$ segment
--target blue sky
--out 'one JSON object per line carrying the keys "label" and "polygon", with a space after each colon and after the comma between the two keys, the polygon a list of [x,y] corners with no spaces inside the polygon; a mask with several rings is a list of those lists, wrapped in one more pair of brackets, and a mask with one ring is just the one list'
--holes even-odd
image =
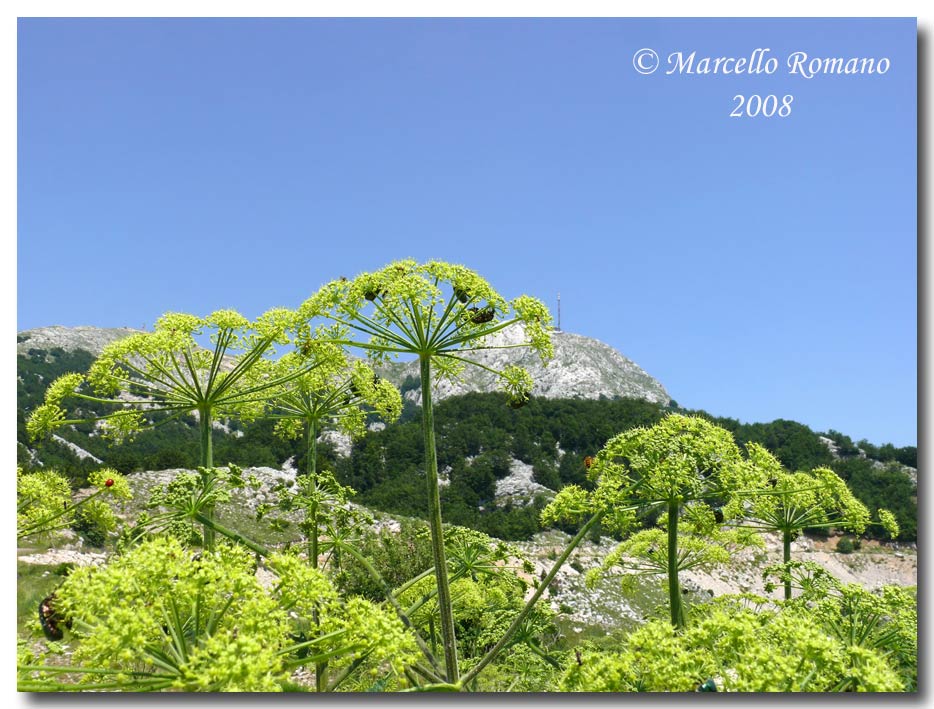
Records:
{"label": "blue sky", "polygon": [[[472,266],[509,297],[526,292],[553,304],[561,291],[563,328],[608,342],[657,377],[680,404],[747,421],[787,418],[877,442],[917,443],[916,27],[913,20],[72,20],[19,20],[18,45],[18,330],[51,324],[148,327],[165,310],[206,312],[231,306],[252,317],[272,306],[296,306],[325,281],[404,257],[445,259]],[[647,46],[666,59],[671,52],[740,57],[764,47],[781,65],[773,75],[644,75],[633,70],[633,53]],[[784,60],[794,50],[818,57],[888,57],[892,67],[883,75],[791,77]],[[789,117],[729,118],[737,94],[794,96]]]}

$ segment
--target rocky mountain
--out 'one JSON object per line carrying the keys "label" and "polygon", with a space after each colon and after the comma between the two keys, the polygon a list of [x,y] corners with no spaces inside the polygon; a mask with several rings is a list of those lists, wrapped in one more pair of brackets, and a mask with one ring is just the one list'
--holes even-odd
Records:
{"label": "rocky mountain", "polygon": [[[547,398],[576,398],[591,399],[624,397],[641,399],[666,406],[671,399],[663,385],[632,361],[608,345],[592,338],[562,331],[553,333],[554,359],[546,366],[542,365],[537,354],[517,346],[527,340],[521,328],[513,326],[488,338],[486,346],[490,348],[470,353],[469,358],[491,369],[500,370],[509,365],[522,366],[529,371],[535,383],[532,396]],[[433,392],[434,400],[472,392],[490,392],[498,390],[499,385],[495,374],[480,368],[468,366],[458,381],[440,380]],[[406,397],[415,402],[421,402],[418,361],[392,363],[380,372],[406,391]]]}
{"label": "rocky mountain", "polygon": [[[555,357],[546,367],[542,365],[537,355],[525,348],[514,347],[525,341],[524,332],[517,326],[493,335],[487,343],[488,349],[472,353],[471,358],[492,369],[500,370],[511,364],[522,366],[528,369],[535,383],[533,396],[548,398],[578,398],[591,399],[624,397],[641,399],[666,406],[671,399],[663,385],[630,360],[611,347],[595,339],[567,332],[554,332],[553,337]],[[67,351],[85,350],[95,356],[110,342],[140,331],[128,328],[67,327],[53,326],[23,331],[17,334],[17,354],[26,354],[30,349],[47,350],[57,347]],[[491,373],[476,367],[468,367],[459,381],[438,381],[434,394],[436,400],[470,392],[489,392],[498,390],[497,377]],[[417,385],[419,372],[417,361],[392,363],[382,369],[380,373],[401,388],[414,381],[416,387],[406,390],[406,397],[420,403],[420,389]]]}
{"label": "rocky mountain", "polygon": [[108,343],[141,331],[135,329],[127,328],[103,328],[88,326],[67,327],[61,326],[51,326],[22,331],[17,334],[17,354],[27,354],[30,349],[41,350],[49,350],[57,347],[67,351],[83,350],[97,356]]}

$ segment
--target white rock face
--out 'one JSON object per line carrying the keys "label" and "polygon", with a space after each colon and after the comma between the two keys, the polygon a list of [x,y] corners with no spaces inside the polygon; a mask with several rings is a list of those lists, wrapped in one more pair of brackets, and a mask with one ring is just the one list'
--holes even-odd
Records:
{"label": "white rock face", "polygon": [[43,565],[56,565],[62,563],[72,563],[78,566],[94,566],[99,565],[106,561],[107,555],[101,552],[82,552],[72,549],[51,549],[43,553],[19,556],[18,560],[24,563]]}
{"label": "white rock face", "polygon": [[103,461],[79,446],[66,440],[57,434],[52,434],[51,438],[60,444],[71,450],[78,458],[85,459],[89,459],[97,463],[103,463]]}
{"label": "white rock face", "polygon": [[325,431],[317,438],[321,442],[326,442],[331,444],[334,448],[336,455],[342,457],[346,457],[350,456],[352,449],[352,440],[350,436],[345,433],[331,429]]}
{"label": "white rock face", "polygon": [[503,506],[508,503],[518,506],[525,506],[532,503],[536,495],[545,494],[550,497],[555,495],[554,491],[538,483],[533,480],[533,467],[516,459],[512,459],[510,465],[510,474],[497,481],[495,496],[497,506]]}
{"label": "white rock face", "polygon": [[103,328],[87,326],[70,327],[56,326],[51,326],[19,332],[17,336],[17,354],[26,354],[29,349],[50,349],[58,346],[67,351],[78,350],[85,350],[96,356],[102,351],[105,346],[114,341],[143,331],[129,328]]}
{"label": "white rock face", "polygon": [[[489,336],[487,344],[490,349],[469,353],[468,357],[492,369],[501,370],[510,364],[525,367],[530,373],[534,382],[533,396],[548,398],[574,398],[597,399],[603,396],[610,398],[620,397],[637,398],[664,405],[670,401],[670,397],[662,385],[636,364],[609,346],[595,339],[567,332],[555,332],[552,336],[556,356],[544,367],[537,354],[524,347],[514,347],[527,341],[522,327],[515,326]],[[439,380],[432,391],[435,400],[470,392],[491,392],[500,389],[498,378],[486,370],[468,366],[459,381]],[[384,375],[398,385],[409,376],[419,379],[418,362],[412,361]],[[405,396],[416,403],[421,403],[420,388],[407,391]]]}

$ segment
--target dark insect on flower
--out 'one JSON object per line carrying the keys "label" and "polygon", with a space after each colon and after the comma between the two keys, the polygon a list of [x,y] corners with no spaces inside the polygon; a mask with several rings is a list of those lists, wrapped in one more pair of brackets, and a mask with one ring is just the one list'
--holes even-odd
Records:
{"label": "dark insect on flower", "polygon": [[55,595],[54,593],[41,600],[38,609],[39,621],[45,635],[52,640],[61,640],[63,637],[63,632],[59,626],[61,619],[54,607]]}
{"label": "dark insect on flower", "polygon": [[483,324],[492,321],[494,317],[494,309],[489,306],[481,309],[476,307],[468,308],[468,312],[470,312],[470,321],[475,324]]}
{"label": "dark insect on flower", "polygon": [[458,301],[463,304],[467,303],[469,301],[470,297],[467,291],[463,289],[459,288],[454,288],[454,294]]}
{"label": "dark insect on flower", "polygon": [[114,484],[114,480],[108,478],[105,482],[105,487],[112,487]]}
{"label": "dark insect on flower", "polygon": [[302,342],[299,346],[300,351],[303,356],[309,356],[312,352],[313,346],[311,340],[307,340]]}
{"label": "dark insect on flower", "polygon": [[593,457],[591,456],[586,456],[584,459],[583,463],[585,468],[589,469],[593,463]]}
{"label": "dark insect on flower", "polygon": [[519,409],[527,405],[530,399],[530,395],[526,393],[517,398],[511,399],[509,403],[509,406],[514,409]]}
{"label": "dark insect on flower", "polygon": [[719,507],[713,510],[714,517],[717,524],[721,524],[724,520],[724,516],[722,511]]}

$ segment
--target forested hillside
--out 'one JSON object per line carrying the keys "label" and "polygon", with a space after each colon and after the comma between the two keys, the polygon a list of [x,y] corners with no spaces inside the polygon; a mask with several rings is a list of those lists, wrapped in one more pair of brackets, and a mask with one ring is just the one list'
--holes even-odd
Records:
{"label": "forested hillside", "polygon": [[[915,540],[917,533],[916,481],[911,480],[917,463],[917,448],[856,442],[834,430],[822,435],[797,422],[785,420],[750,424],[678,408],[674,401],[666,407],[640,399],[560,399],[534,398],[521,410],[508,407],[502,394],[471,393],[447,398],[436,405],[439,466],[448,483],[441,491],[445,519],[506,539],[526,539],[541,528],[538,516],[547,496],[530,496],[529,504],[496,503],[496,482],[508,476],[514,459],[533,467],[533,481],[555,492],[568,483],[586,485],[584,457],[595,453],[615,434],[631,427],[652,425],[670,410],[703,415],[732,432],[738,444],[754,442],[764,445],[790,470],[828,466],[840,474],[868,507],[892,509],[900,523],[900,541]],[[196,467],[198,434],[195,422],[187,417],[142,431],[133,443],[111,447],[89,423],[59,430],[59,437],[78,446],[78,452],[53,439],[30,443],[25,430],[25,417],[41,400],[48,382],[67,371],[85,372],[94,357],[89,351],[33,348],[18,356],[18,463],[27,470],[49,466],[66,472],[77,487],[85,484],[87,474],[99,466],[95,458],[122,472]],[[343,456],[327,441],[318,447],[319,464],[333,468],[340,481],[358,490],[358,502],[389,512],[420,517],[426,506],[423,466],[424,454],[417,405],[407,398],[402,418],[388,427],[374,426],[353,445],[349,456]],[[298,440],[284,440],[274,435],[271,421],[249,423],[219,422],[214,444],[215,460],[247,466],[281,467],[290,457],[297,468],[303,468],[303,448]]]}

